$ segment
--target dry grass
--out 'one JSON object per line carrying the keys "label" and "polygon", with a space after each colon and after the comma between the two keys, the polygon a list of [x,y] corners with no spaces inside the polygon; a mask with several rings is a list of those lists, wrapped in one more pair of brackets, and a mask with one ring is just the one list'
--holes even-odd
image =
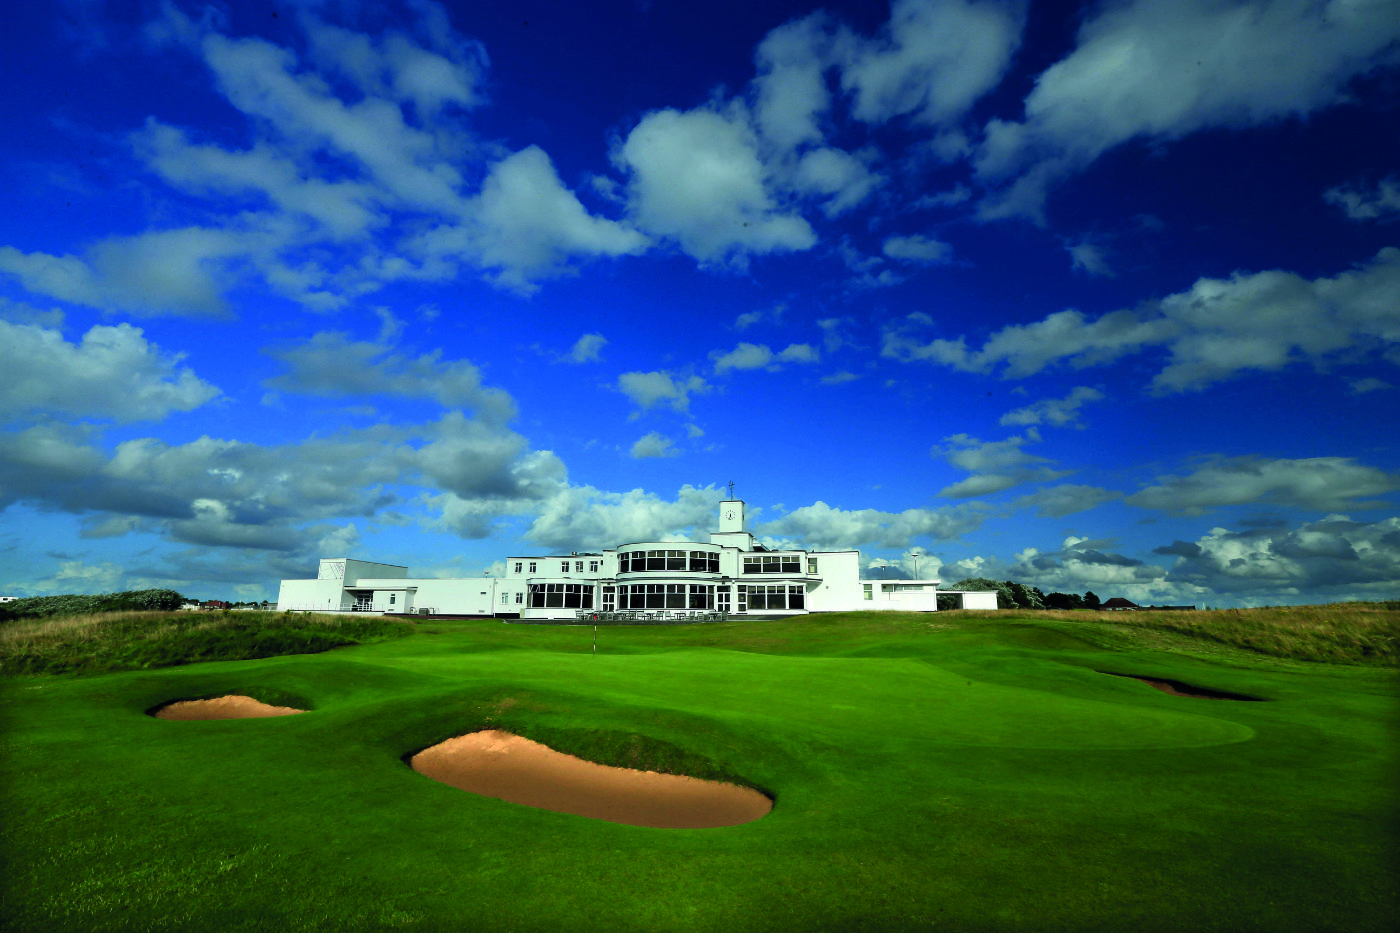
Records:
{"label": "dry grass", "polygon": [[[1026,614],[1032,618],[1089,624],[1215,644],[1272,657],[1304,661],[1400,667],[1400,611],[1380,603],[1339,603],[1325,605],[1194,611],[1076,611],[1048,610]],[[961,617],[1005,618],[1007,611],[959,611]]]}

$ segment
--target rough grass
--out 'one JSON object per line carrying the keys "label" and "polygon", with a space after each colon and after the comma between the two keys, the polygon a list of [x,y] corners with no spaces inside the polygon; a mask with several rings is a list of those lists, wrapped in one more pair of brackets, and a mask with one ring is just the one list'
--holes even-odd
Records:
{"label": "rough grass", "polygon": [[1024,614],[1013,610],[955,612],[946,617],[991,619],[1027,616],[1043,621],[1050,619],[1135,630],[1169,638],[1164,640],[1179,644],[1183,638],[1242,650],[1270,657],[1299,661],[1400,668],[1400,603],[1340,603],[1325,605],[1198,611],[1143,611],[1101,612],[1052,610]]}
{"label": "rough grass", "polygon": [[380,619],[311,614],[281,615],[243,612],[202,613],[178,612],[113,612],[12,621],[0,626],[0,674],[96,673],[171,666],[204,661],[245,660],[285,655],[316,653],[337,647],[378,642],[410,634],[412,624]]}

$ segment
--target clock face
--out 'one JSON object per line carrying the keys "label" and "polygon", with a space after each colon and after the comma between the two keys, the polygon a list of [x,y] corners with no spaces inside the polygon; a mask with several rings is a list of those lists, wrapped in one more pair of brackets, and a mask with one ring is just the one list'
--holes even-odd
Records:
{"label": "clock face", "polygon": [[731,521],[734,517],[734,512],[731,510],[726,513],[726,518]]}

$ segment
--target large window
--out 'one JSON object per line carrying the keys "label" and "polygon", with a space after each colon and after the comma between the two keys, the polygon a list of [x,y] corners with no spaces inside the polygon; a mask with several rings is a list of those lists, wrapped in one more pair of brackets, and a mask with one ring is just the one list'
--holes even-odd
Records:
{"label": "large window", "polygon": [[726,613],[730,611],[731,599],[731,589],[727,586],[723,586],[717,589],[717,609]]}
{"label": "large window", "polygon": [[602,611],[607,612],[614,611],[616,604],[616,588],[612,586],[602,586]]}
{"label": "large window", "polygon": [[797,585],[746,586],[748,610],[799,610],[805,608],[805,591],[803,586]]}
{"label": "large window", "polygon": [[719,557],[718,552],[673,550],[640,550],[619,553],[619,573],[674,571],[719,573]]}
{"label": "large window", "polygon": [[714,587],[706,585],[666,584],[631,584],[617,587],[617,608],[625,610],[690,609],[712,609],[714,604]]}
{"label": "large window", "polygon": [[744,574],[769,573],[801,573],[801,557],[797,554],[780,555],[776,554],[765,554],[767,555],[747,556],[743,557],[743,570]]}
{"label": "large window", "polygon": [[593,608],[593,587],[585,584],[548,583],[548,584],[530,584],[530,608],[560,608],[589,609]]}

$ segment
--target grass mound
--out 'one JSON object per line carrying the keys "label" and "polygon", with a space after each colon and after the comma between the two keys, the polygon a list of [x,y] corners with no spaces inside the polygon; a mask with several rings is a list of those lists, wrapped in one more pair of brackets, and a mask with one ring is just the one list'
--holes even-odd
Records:
{"label": "grass mound", "polygon": [[1223,646],[1265,656],[1298,661],[1400,668],[1400,603],[1340,603],[1327,605],[1198,611],[1148,611],[1098,612],[1052,610],[1023,613],[1015,610],[939,613],[942,621],[979,619],[995,622],[1032,620],[1042,623],[1052,620],[1084,624],[1085,630],[1116,630],[1147,636],[1131,640],[1167,648],[1179,648],[1185,643]]}
{"label": "grass mound", "polygon": [[11,675],[75,673],[92,674],[126,670],[165,667],[207,661],[248,660],[286,655],[319,653],[336,647],[377,643],[410,634],[410,624],[373,618],[347,618],[331,615],[278,615],[261,613],[113,612],[12,621],[0,626],[0,673]]}

